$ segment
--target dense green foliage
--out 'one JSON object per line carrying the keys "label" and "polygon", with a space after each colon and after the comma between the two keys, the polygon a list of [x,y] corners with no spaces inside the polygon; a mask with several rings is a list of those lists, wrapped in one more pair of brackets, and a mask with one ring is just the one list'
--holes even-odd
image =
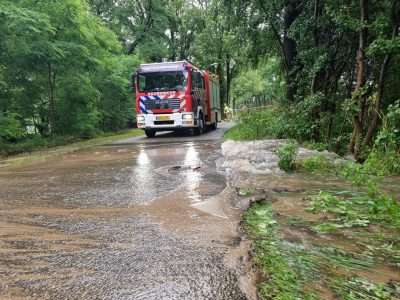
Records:
{"label": "dense green foliage", "polygon": [[89,13],[89,8],[84,1],[75,0],[61,1],[11,1],[1,0],[0,5],[0,62],[0,143],[5,144],[19,142],[27,144],[40,144],[40,137],[53,136],[55,140],[50,142],[58,144],[56,136],[69,136],[90,137],[101,131],[119,130],[126,127],[134,118],[133,101],[129,85],[130,75],[139,61],[135,56],[124,56],[122,48],[115,34],[111,31],[96,17]]}
{"label": "dense green foliage", "polygon": [[[248,40],[249,44],[244,55],[235,63],[239,66],[235,80],[231,100],[235,108],[265,105],[271,99],[281,109],[280,123],[286,130],[279,131],[277,136],[283,135],[303,141],[311,141],[321,144],[332,150],[343,153],[349,151],[360,161],[365,161],[372,149],[378,148],[373,140],[391,139],[391,149],[377,149],[375,154],[383,158],[388,154],[398,156],[400,148],[396,144],[395,130],[399,128],[395,121],[388,127],[389,119],[400,96],[399,83],[400,62],[399,57],[400,49],[399,45],[400,5],[397,0],[379,1],[333,1],[275,0],[273,1],[236,1],[235,12],[244,18],[249,17]],[[244,12],[240,8],[247,3],[248,10]],[[260,122],[255,116],[255,124]],[[264,123],[267,128],[271,123]]]}

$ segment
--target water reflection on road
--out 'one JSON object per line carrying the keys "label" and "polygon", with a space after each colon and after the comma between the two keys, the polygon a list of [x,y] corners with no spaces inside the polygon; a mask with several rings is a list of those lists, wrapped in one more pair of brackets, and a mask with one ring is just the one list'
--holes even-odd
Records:
{"label": "water reflection on road", "polygon": [[152,181],[153,173],[153,168],[152,163],[144,148],[141,148],[139,153],[136,159],[136,163],[133,168],[132,175],[130,178],[130,182],[132,185],[133,192],[142,195],[144,195],[146,199],[154,197],[157,192],[153,187]]}
{"label": "water reflection on road", "polygon": [[189,143],[185,156],[184,162],[184,166],[188,166],[188,170],[185,173],[185,179],[184,184],[187,194],[189,198],[194,203],[201,202],[202,198],[198,190],[202,179],[202,173],[198,171],[201,167],[201,161],[199,157],[199,154],[193,144],[194,143]]}
{"label": "water reflection on road", "polygon": [[238,287],[236,272],[225,265],[224,258],[236,234],[235,222],[216,217],[198,210],[191,206],[221,192],[225,187],[225,178],[215,171],[215,160],[219,155],[219,141],[183,142],[102,147],[84,150],[54,158],[37,164],[10,169],[0,169],[0,299],[206,299],[246,299]]}

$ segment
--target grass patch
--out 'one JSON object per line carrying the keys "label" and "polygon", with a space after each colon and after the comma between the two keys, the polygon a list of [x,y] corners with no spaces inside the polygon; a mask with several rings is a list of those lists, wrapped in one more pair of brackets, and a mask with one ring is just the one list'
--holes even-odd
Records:
{"label": "grass patch", "polygon": [[139,129],[132,129],[130,130],[125,130],[117,133],[113,132],[103,133],[99,134],[95,137],[90,139],[85,139],[77,137],[69,136],[61,136],[47,137],[33,136],[19,142],[13,143],[0,142],[0,155],[4,156],[8,156],[22,153],[27,152],[31,152],[75,143],[88,144],[93,144],[111,142],[120,139],[143,135],[143,131]]}
{"label": "grass patch", "polygon": [[364,162],[363,169],[370,174],[381,176],[390,175],[400,175],[400,152],[393,150],[388,150],[384,152],[381,152],[375,149],[368,155],[368,159]]}
{"label": "grass patch", "polygon": [[[250,236],[254,239],[255,262],[262,271],[265,277],[264,282],[260,284],[259,289],[261,299],[279,299],[283,300],[312,299],[324,299],[324,293],[320,294],[320,290],[309,283],[318,283],[318,285],[330,290],[338,299],[355,300],[361,299],[372,300],[389,300],[400,299],[400,287],[398,282],[390,281],[384,284],[377,284],[357,274],[358,271],[362,272],[373,271],[376,264],[383,261],[384,255],[390,255],[389,261],[399,257],[398,244],[388,242],[388,236],[381,240],[373,238],[369,234],[368,238],[373,240],[364,251],[350,251],[338,248],[333,244],[325,243],[315,244],[286,241],[280,234],[281,226],[288,226],[286,224],[278,225],[271,204],[265,203],[258,203],[251,206],[244,217],[245,223],[245,228]],[[356,243],[361,244],[363,240],[359,239]],[[293,229],[297,222],[289,226]],[[330,199],[330,203],[337,200]]]}
{"label": "grass patch", "polygon": [[308,157],[303,160],[296,162],[296,169],[301,170],[312,173],[321,172],[325,172],[323,173],[335,171],[335,165],[328,159],[325,156],[321,155],[314,155],[309,157]]}
{"label": "grass patch", "polygon": [[313,150],[321,151],[328,150],[329,148],[329,144],[320,142],[305,141],[302,145],[304,147]]}
{"label": "grass patch", "polygon": [[298,169],[310,172],[325,172],[334,171],[344,179],[348,181],[360,191],[356,192],[340,191],[342,192],[321,191],[316,195],[309,197],[310,203],[307,211],[318,213],[324,213],[329,220],[326,222],[315,226],[314,230],[321,233],[334,232],[343,228],[360,227],[365,227],[372,223],[385,225],[400,228],[400,204],[391,196],[385,193],[379,189],[378,185],[382,177],[372,175],[369,171],[369,166],[350,162],[343,166],[337,167],[328,160],[322,156],[313,156],[302,161],[297,164]]}
{"label": "grass patch", "polygon": [[[28,144],[16,144],[12,147],[15,147],[14,151],[9,152],[5,152],[9,157],[5,156],[3,150],[1,143],[0,145],[0,153],[3,153],[3,163],[7,165],[18,165],[44,159],[49,156],[57,154],[64,154],[81,149],[95,146],[114,142],[115,141],[132,137],[143,135],[143,130],[139,129],[132,129],[114,133],[104,133],[94,138],[85,140],[72,137],[57,137],[26,142]],[[9,153],[14,154],[11,157]],[[14,155],[19,154],[21,155]]]}
{"label": "grass patch", "polygon": [[256,264],[261,268],[267,280],[258,287],[262,298],[267,299],[287,300],[292,299],[317,299],[311,294],[305,292],[303,283],[299,275],[295,272],[284,254],[284,246],[277,233],[278,227],[277,223],[273,215],[272,209],[270,204],[254,204],[247,212],[244,217],[247,231],[255,238],[255,258]]}
{"label": "grass patch", "polygon": [[0,141],[0,156],[9,156],[18,154],[26,152],[32,152],[38,150],[60,146],[72,143],[79,141],[79,139],[75,137],[71,136],[59,136],[43,138],[43,137],[37,135],[37,136],[28,137],[20,141],[14,143],[8,142]]}
{"label": "grass patch", "polygon": [[238,117],[238,124],[233,127],[227,131],[224,135],[226,139],[237,140],[254,140],[277,137],[282,128],[279,124],[279,113],[276,107],[271,106],[271,107],[257,111],[253,111],[245,112],[240,113]]}
{"label": "grass patch", "polygon": [[[322,286],[338,299],[353,300],[363,299],[370,300],[389,300],[400,299],[400,282],[396,281],[397,277],[387,276],[385,283],[378,283],[365,274],[373,272],[376,266],[386,266],[396,269],[400,268],[400,241],[399,237],[400,223],[400,203],[379,189],[380,176],[371,175],[364,166],[351,162],[344,166],[336,167],[321,155],[303,161],[301,167],[309,172],[335,171],[336,175],[351,183],[353,187],[348,190],[322,190],[316,194],[304,197],[303,210],[321,215],[317,220],[303,220],[300,214],[287,215],[285,210],[281,216],[279,209],[275,215],[270,204],[257,204],[252,206],[245,215],[246,228],[255,241],[255,261],[265,275],[265,281],[259,288],[262,299],[325,299],[323,290],[318,290]],[[291,237],[294,231],[303,238],[298,240]],[[336,241],[345,238],[344,242],[337,245]],[[284,239],[288,231],[290,240]],[[319,282],[315,286],[309,282]],[[304,237],[304,231],[308,234]]]}
{"label": "grass patch", "polygon": [[362,278],[354,276],[346,279],[341,278],[336,280],[332,282],[331,287],[340,298],[346,300],[356,300],[360,299],[367,300],[392,300],[399,299],[400,294],[395,284],[393,286],[386,284],[374,284]]}
{"label": "grass patch", "polygon": [[321,224],[314,226],[315,231],[323,233],[333,232],[339,229],[357,227],[365,227],[372,223],[375,224],[383,224],[394,227],[400,228],[400,207],[397,201],[389,196],[379,192],[369,193],[359,193],[358,195],[350,196],[336,195],[331,192],[322,191],[317,195],[311,196],[308,211],[325,214],[327,221]]}

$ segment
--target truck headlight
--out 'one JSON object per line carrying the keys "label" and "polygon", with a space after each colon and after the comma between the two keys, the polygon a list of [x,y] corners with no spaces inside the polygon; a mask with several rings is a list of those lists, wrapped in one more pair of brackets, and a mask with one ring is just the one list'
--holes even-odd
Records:
{"label": "truck headlight", "polygon": [[145,117],[142,115],[138,115],[137,118],[136,117],[138,123],[145,123]]}
{"label": "truck headlight", "polygon": [[183,114],[182,117],[182,119],[186,121],[190,121],[193,120],[193,115],[191,114]]}

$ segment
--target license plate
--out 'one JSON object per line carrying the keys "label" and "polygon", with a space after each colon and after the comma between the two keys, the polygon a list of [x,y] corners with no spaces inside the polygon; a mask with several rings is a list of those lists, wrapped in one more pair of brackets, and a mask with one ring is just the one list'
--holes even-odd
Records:
{"label": "license plate", "polygon": [[170,116],[156,116],[156,120],[159,121],[169,121],[170,120]]}

